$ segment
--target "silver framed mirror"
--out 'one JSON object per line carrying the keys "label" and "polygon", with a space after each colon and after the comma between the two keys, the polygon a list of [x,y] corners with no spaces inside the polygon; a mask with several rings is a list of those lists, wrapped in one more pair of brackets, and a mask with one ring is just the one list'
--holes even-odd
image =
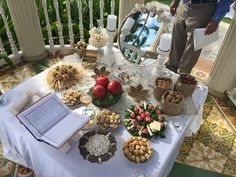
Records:
{"label": "silver framed mirror", "polygon": [[171,21],[163,8],[158,6],[158,3],[152,2],[146,5],[142,4],[136,4],[134,8],[131,12],[123,21],[119,29],[118,34],[118,44],[121,52],[126,59],[130,62],[136,65],[141,66],[153,64],[156,61],[158,54],[156,49],[160,40],[160,35],[163,33],[168,32],[168,23]]}

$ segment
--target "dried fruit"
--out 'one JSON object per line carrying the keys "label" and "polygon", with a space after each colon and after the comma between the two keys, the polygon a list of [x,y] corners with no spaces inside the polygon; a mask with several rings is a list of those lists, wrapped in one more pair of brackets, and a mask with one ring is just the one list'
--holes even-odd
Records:
{"label": "dried fruit", "polygon": [[168,91],[165,95],[164,99],[168,102],[170,102],[174,104],[178,104],[182,101],[183,97],[180,92],[172,91]]}

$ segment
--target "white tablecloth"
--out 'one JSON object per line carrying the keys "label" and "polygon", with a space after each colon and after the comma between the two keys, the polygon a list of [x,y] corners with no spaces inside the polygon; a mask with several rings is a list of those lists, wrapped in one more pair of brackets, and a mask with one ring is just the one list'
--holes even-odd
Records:
{"label": "white tablecloth", "polygon": [[[16,117],[8,111],[14,101],[21,99],[23,91],[24,92],[45,88],[45,79],[47,71],[46,71],[30,79],[5,94],[9,102],[4,106],[0,106],[0,139],[3,145],[4,155],[7,158],[15,162],[31,168],[34,170],[37,176],[48,177],[128,177],[132,177],[136,171],[144,171],[148,177],[163,177],[167,176],[171,169],[183,140],[189,131],[194,133],[199,129],[202,116],[202,108],[207,95],[207,87],[203,85],[197,87],[193,95],[192,99],[197,109],[197,113],[193,115],[182,115],[174,117],[174,119],[183,122],[183,127],[180,131],[173,127],[172,123],[168,123],[165,133],[166,138],[163,139],[159,138],[151,140],[154,152],[154,154],[150,160],[143,164],[136,164],[127,160],[122,151],[123,143],[131,136],[122,125],[112,133],[116,136],[117,146],[117,150],[114,157],[113,157],[108,161],[101,164],[94,164],[84,160],[80,154],[78,148],[78,142],[69,141],[72,148],[68,153],[64,153],[57,149],[37,140],[21,125]],[[111,108],[122,114],[127,105],[129,105],[132,101],[125,93],[119,103]]]}

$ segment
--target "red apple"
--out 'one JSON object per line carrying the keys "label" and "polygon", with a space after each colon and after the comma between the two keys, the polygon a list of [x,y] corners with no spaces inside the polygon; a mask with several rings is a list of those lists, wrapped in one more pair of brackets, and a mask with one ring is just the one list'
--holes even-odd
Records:
{"label": "red apple", "polygon": [[118,80],[113,80],[111,81],[110,81],[107,87],[108,92],[109,92],[113,95],[119,95],[117,94],[121,93],[122,89],[122,87],[120,83],[121,82],[116,81]]}
{"label": "red apple", "polygon": [[93,89],[93,94],[94,98],[98,99],[101,98],[105,97],[107,93],[106,90],[106,88],[105,87],[100,85],[96,85]]}
{"label": "red apple", "polygon": [[106,88],[109,82],[109,79],[105,76],[101,76],[97,78],[96,79],[96,85],[100,85],[105,87]]}

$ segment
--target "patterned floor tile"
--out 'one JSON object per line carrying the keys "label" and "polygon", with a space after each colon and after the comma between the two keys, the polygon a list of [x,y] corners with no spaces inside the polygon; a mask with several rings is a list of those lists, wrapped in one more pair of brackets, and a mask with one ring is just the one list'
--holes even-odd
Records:
{"label": "patterned floor tile", "polygon": [[236,161],[236,138],[232,148],[231,152],[229,156],[231,159],[235,159]]}
{"label": "patterned floor tile", "polygon": [[213,149],[206,146],[198,141],[195,141],[193,145],[193,147],[189,153],[189,156],[185,159],[185,163],[189,165],[208,170],[213,171],[220,173],[223,171],[225,162],[226,162],[227,158],[223,155],[217,152]]}
{"label": "patterned floor tile", "polygon": [[193,144],[195,140],[195,136],[191,137],[187,137],[185,138],[183,143],[179,151],[179,153],[177,157],[177,162],[184,162],[184,161],[188,155],[190,151],[193,146]]}
{"label": "patterned floor tile", "polygon": [[19,84],[26,79],[31,77],[35,75],[36,73],[32,70],[30,66],[27,65],[18,69],[12,73],[0,78],[0,90],[3,92],[5,92],[9,90]]}
{"label": "patterned floor tile", "polygon": [[15,167],[15,163],[14,163],[3,158],[0,158],[0,176],[3,177],[13,177],[14,175]]}
{"label": "patterned floor tile", "polygon": [[226,162],[224,166],[224,170],[223,173],[228,175],[236,177],[236,160],[234,159],[228,158],[228,160]]}
{"label": "patterned floor tile", "polygon": [[203,117],[203,119],[206,119],[209,115],[210,114],[212,109],[214,105],[214,103],[210,96],[208,96],[205,103],[203,109],[203,114],[204,112]]}
{"label": "patterned floor tile", "polygon": [[218,136],[219,137],[224,138],[224,140],[230,143],[234,143],[234,138],[235,140],[236,134],[233,132],[229,131],[226,129],[219,126],[218,125],[207,120],[205,121],[204,122],[201,127],[203,130],[213,134],[214,136]]}
{"label": "patterned floor tile", "polygon": [[231,124],[234,128],[236,131],[236,111],[235,107],[232,102],[228,99],[222,100],[215,98],[214,98],[216,102],[220,108],[224,113],[229,121],[230,121]]}

